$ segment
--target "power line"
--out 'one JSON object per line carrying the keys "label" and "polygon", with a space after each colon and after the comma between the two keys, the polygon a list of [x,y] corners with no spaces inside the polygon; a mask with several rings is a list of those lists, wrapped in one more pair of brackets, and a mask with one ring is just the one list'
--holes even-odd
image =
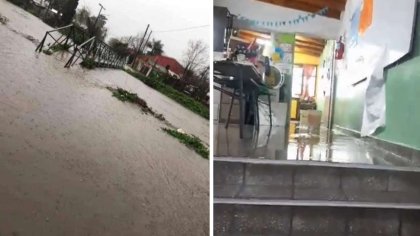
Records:
{"label": "power line", "polygon": [[184,31],[200,28],[208,27],[211,25],[199,25],[201,26],[196,26],[184,28],[176,29],[169,30],[153,31],[156,33],[162,33],[171,32],[180,31]]}

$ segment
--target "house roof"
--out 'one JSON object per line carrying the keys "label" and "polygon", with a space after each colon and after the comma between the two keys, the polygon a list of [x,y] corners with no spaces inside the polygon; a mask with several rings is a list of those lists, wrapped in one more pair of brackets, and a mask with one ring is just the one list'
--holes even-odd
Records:
{"label": "house roof", "polygon": [[184,68],[183,67],[176,59],[169,57],[161,55],[156,55],[158,56],[140,56],[140,59],[146,62],[151,62],[149,63],[157,62],[155,63],[163,67],[169,66],[169,70],[170,70],[178,75],[180,75],[184,72]]}

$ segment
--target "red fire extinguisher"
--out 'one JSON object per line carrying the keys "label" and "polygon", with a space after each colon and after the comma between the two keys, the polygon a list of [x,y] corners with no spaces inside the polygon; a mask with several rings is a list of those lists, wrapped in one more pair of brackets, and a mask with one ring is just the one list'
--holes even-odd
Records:
{"label": "red fire extinguisher", "polygon": [[341,36],[338,43],[337,41],[337,46],[336,50],[335,57],[336,60],[340,60],[344,58],[343,57],[345,46],[343,42],[342,43],[342,38]]}

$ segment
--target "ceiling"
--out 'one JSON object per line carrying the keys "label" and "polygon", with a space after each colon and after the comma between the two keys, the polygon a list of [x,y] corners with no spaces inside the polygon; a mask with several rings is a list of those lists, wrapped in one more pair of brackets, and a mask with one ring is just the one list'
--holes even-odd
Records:
{"label": "ceiling", "polygon": [[313,38],[307,37],[300,35],[296,35],[295,40],[295,53],[301,53],[318,57],[320,57],[323,51],[326,42],[322,39]]}
{"label": "ceiling", "polygon": [[[316,38],[303,36],[304,35],[299,35],[299,34],[295,36],[295,52],[309,55],[313,56],[320,57],[323,51],[325,44],[325,40]],[[248,43],[252,42],[255,38],[257,38],[265,40],[270,40],[271,38],[270,34],[268,33],[251,31],[247,30],[239,30],[238,34],[238,38],[242,39],[243,41]]]}
{"label": "ceiling", "polygon": [[272,4],[277,5],[284,7],[311,13],[315,13],[324,8],[328,6],[328,11],[326,17],[337,19],[340,19],[341,14],[345,9],[346,4],[346,0],[256,0],[258,1]]}

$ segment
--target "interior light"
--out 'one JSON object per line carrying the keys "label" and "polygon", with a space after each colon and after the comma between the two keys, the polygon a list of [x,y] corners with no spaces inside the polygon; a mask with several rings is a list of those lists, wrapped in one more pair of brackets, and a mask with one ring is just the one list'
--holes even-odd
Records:
{"label": "interior light", "polygon": [[271,41],[269,40],[258,38],[257,38],[256,42],[261,45],[270,45]]}

